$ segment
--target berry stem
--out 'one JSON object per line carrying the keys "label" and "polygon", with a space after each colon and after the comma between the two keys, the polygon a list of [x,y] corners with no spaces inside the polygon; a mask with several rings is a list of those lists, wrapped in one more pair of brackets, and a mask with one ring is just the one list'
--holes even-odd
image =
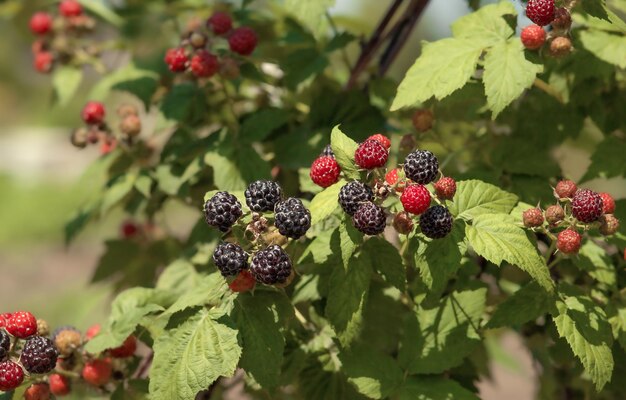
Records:
{"label": "berry stem", "polygon": [[556,99],[559,103],[563,104],[565,103],[563,99],[563,98],[559,92],[546,82],[539,78],[536,78],[534,82],[533,83],[534,86],[543,91],[547,94],[551,96]]}

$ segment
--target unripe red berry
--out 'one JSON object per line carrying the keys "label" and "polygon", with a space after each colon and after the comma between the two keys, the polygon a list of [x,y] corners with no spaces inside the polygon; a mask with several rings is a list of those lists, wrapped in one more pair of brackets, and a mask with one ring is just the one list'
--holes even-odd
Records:
{"label": "unripe red berry", "polygon": [[48,33],[52,28],[53,21],[51,16],[47,13],[43,12],[36,12],[31,18],[29,24],[31,31],[35,34],[40,35],[44,35]]}
{"label": "unripe red berry", "polygon": [[421,214],[427,210],[431,202],[431,197],[429,192],[424,185],[414,184],[406,187],[401,196],[400,200],[406,212],[413,214]]}
{"label": "unripe red berry", "polygon": [[60,355],[64,357],[68,357],[74,353],[82,344],[82,340],[81,333],[73,329],[67,329],[60,332],[55,336],[54,341],[55,345],[58,350]]}
{"label": "unripe red berry", "polygon": [[571,15],[569,11],[564,7],[560,7],[555,10],[555,15],[553,20],[551,24],[554,29],[566,30],[570,28],[572,23]]}
{"label": "unripe red berry", "polygon": [[203,34],[199,32],[192,32],[189,38],[189,44],[196,49],[200,49],[205,47],[207,42],[207,37]]}
{"label": "unripe red berry", "polygon": [[409,214],[405,211],[401,211],[395,215],[393,222],[393,226],[396,231],[401,234],[408,234],[413,231],[414,225],[413,220]]}
{"label": "unripe red berry", "polygon": [[126,339],[122,345],[116,348],[108,350],[110,355],[115,358],[126,358],[131,357],[134,355],[137,348],[137,340],[135,336],[131,335]]}
{"label": "unripe red berry", "polygon": [[600,225],[599,230],[602,235],[607,236],[615,234],[618,230],[620,225],[619,220],[614,215],[610,214],[604,214],[600,219]]}
{"label": "unripe red berry", "polygon": [[576,183],[570,180],[563,180],[558,182],[555,188],[554,192],[557,199],[564,198],[572,198],[577,191],[577,187]]}
{"label": "unripe red berry", "polygon": [[251,273],[247,270],[242,270],[233,281],[229,283],[229,288],[234,292],[244,292],[252,290],[255,286],[256,282],[254,278]]}
{"label": "unripe red berry", "polygon": [[581,246],[582,237],[579,233],[572,229],[567,229],[560,232],[557,237],[557,249],[565,254],[577,254]]}
{"label": "unripe red berry", "polygon": [[54,61],[54,56],[51,52],[45,51],[34,54],[34,60],[33,65],[36,71],[43,73],[49,73],[52,69]]}
{"label": "unripe red berry", "polygon": [[0,363],[0,391],[10,391],[20,386],[24,379],[24,372],[21,366],[13,361],[8,360]]}
{"label": "unripe red berry", "polygon": [[550,45],[550,54],[554,57],[559,58],[567,55],[571,52],[572,48],[572,44],[570,39],[566,37],[558,37],[553,39]]}
{"label": "unripe red berry", "polygon": [[355,162],[360,168],[367,169],[373,169],[384,166],[386,164],[389,154],[387,149],[376,140],[367,140],[360,144],[355,152]]}
{"label": "unripe red berry", "polygon": [[133,137],[139,135],[141,131],[142,127],[141,119],[135,114],[125,116],[120,123],[120,131],[128,136]]}
{"label": "unripe red berry", "polygon": [[215,34],[220,35],[229,32],[232,28],[232,19],[228,13],[222,12],[215,12],[207,21],[207,25]]}
{"label": "unripe red berry", "polygon": [[330,186],[338,181],[341,171],[340,167],[336,160],[332,157],[319,157],[313,161],[310,171],[310,178],[318,186],[325,188]]}
{"label": "unripe red berry", "polygon": [[53,374],[49,376],[49,384],[51,393],[57,396],[64,396],[70,393],[71,389],[69,379],[62,375],[58,374]]}
{"label": "unripe red berry", "polygon": [[559,205],[551,205],[546,209],[545,214],[545,218],[548,223],[553,225],[563,220],[565,216],[563,208]]}
{"label": "unripe red berry", "polygon": [[545,42],[546,38],[546,34],[545,30],[541,27],[537,25],[530,25],[521,30],[521,40],[525,48],[531,50],[535,50],[541,48]]}
{"label": "unripe red berry", "polygon": [[131,221],[126,221],[120,226],[121,235],[123,238],[128,239],[135,237],[139,232],[139,228],[137,224],[135,222]]}
{"label": "unripe red berry", "polygon": [[449,177],[443,177],[435,183],[434,186],[436,194],[439,198],[449,200],[453,199],[456,192],[457,187],[456,186],[456,182],[453,178]]}
{"label": "unripe red berry", "polygon": [[395,187],[395,191],[399,193],[403,192],[407,184],[407,180],[404,178],[400,179],[400,174],[404,175],[402,168],[395,168],[388,171],[385,176],[385,181],[390,185]]}
{"label": "unripe red berry", "polygon": [[86,340],[90,340],[92,339],[100,333],[101,329],[101,325],[99,324],[94,324],[86,330],[85,334]]}
{"label": "unripe red berry", "polygon": [[248,27],[241,27],[236,29],[235,29],[228,39],[230,49],[234,52],[245,56],[249,55],[253,52],[256,47],[258,39],[256,34],[254,30]]}
{"label": "unripe red berry", "polygon": [[50,334],[50,330],[49,325],[46,320],[41,319],[37,319],[37,335],[40,336],[47,336]]}
{"label": "unripe red berry", "polygon": [[432,129],[433,124],[434,120],[434,115],[432,111],[428,109],[419,109],[421,110],[416,110],[412,117],[412,122],[414,127],[417,131],[422,133]]}
{"label": "unripe red berry", "polygon": [[116,111],[118,115],[122,118],[126,117],[130,115],[138,115],[138,110],[136,106],[129,104],[124,104],[120,106],[119,106]]}
{"label": "unripe red berry", "polygon": [[183,72],[186,70],[187,66],[189,60],[184,49],[182,48],[172,48],[167,50],[166,54],[164,59],[170,71],[175,72]]}
{"label": "unripe red berry", "polygon": [[20,312],[13,313],[6,323],[5,328],[10,334],[18,338],[24,339],[36,334],[37,332],[37,321],[35,317],[29,312],[20,311]]}
{"label": "unripe red berry", "polygon": [[0,328],[2,328],[6,326],[6,324],[12,315],[11,313],[4,313],[0,314]]}
{"label": "unripe red berry", "polygon": [[102,155],[106,155],[110,153],[117,147],[118,143],[117,139],[109,137],[102,141],[100,148],[100,154]]}
{"label": "unripe red berry", "polygon": [[529,228],[538,227],[542,225],[544,221],[544,217],[542,211],[537,208],[532,208],[523,212],[522,216],[524,225]]}
{"label": "unripe red berry", "polygon": [[81,5],[78,1],[74,0],[63,0],[59,5],[59,11],[62,16],[67,17],[73,17],[81,15],[83,11]]}
{"label": "unripe red berry", "polygon": [[81,116],[84,122],[90,125],[98,125],[103,123],[105,115],[106,114],[104,105],[102,103],[95,101],[89,101],[84,107],[81,113]]}
{"label": "unripe red berry", "polygon": [[109,382],[111,378],[112,372],[111,361],[108,359],[96,359],[87,362],[83,368],[81,375],[86,382],[94,386],[101,386]]}
{"label": "unripe red berry", "polygon": [[615,210],[615,202],[613,198],[609,193],[603,192],[599,194],[602,199],[603,203],[603,213],[606,214],[613,214]]}
{"label": "unripe red berry", "polygon": [[190,67],[192,72],[196,77],[203,78],[209,77],[214,75],[219,70],[219,65],[217,57],[205,50],[200,50],[193,56],[191,60]]}
{"label": "unripe red berry", "polygon": [[36,383],[28,387],[24,393],[24,400],[51,400],[51,393],[49,385],[46,383]]}
{"label": "unripe red berry", "polygon": [[382,145],[383,145],[388,151],[391,146],[391,142],[389,138],[379,133],[378,133],[369,137],[367,140],[373,140],[377,141]]}

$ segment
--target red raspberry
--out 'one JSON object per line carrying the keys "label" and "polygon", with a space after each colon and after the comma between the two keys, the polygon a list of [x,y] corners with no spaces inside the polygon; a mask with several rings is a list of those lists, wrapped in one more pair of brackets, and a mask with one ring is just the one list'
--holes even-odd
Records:
{"label": "red raspberry", "polygon": [[594,222],[602,215],[603,205],[602,197],[596,192],[586,189],[580,189],[575,194],[572,200],[572,213],[575,218],[581,222],[586,223]]}
{"label": "red raspberry", "polygon": [[403,175],[403,170],[400,168],[394,168],[386,173],[385,177],[385,181],[390,185],[395,187],[396,192],[401,193],[403,192],[406,186],[407,182],[405,178],[400,179],[400,171]]}
{"label": "red raspberry", "polygon": [[35,54],[34,59],[33,65],[36,71],[43,73],[47,73],[51,71],[53,66],[54,60],[54,55],[50,52],[46,51],[42,51]]}
{"label": "red raspberry", "polygon": [[0,314],[0,328],[5,327],[7,322],[10,318],[13,315],[10,313],[2,313],[4,314]]}
{"label": "red raspberry", "polygon": [[451,200],[454,196],[456,192],[456,182],[453,178],[449,177],[443,177],[437,181],[434,185],[435,191],[437,196],[442,199]]}
{"label": "red raspberry", "polygon": [[120,231],[121,229],[121,236],[126,239],[129,239],[135,236],[139,233],[139,228],[137,224],[132,221],[125,221],[121,226]]}
{"label": "red raspberry", "polygon": [[535,50],[541,48],[545,42],[546,38],[546,33],[544,29],[540,26],[536,25],[529,25],[521,30],[521,40],[525,48],[531,50]]}
{"label": "red raspberry", "polygon": [[191,60],[190,67],[192,72],[195,76],[200,78],[209,77],[213,75],[218,72],[219,67],[218,58],[214,55],[205,50],[200,50],[193,56]]}
{"label": "red raspberry", "polygon": [[24,400],[51,400],[51,393],[49,385],[46,383],[37,383],[33,384],[27,388],[24,394]]}
{"label": "red raspberry", "polygon": [[186,70],[187,64],[189,60],[183,48],[172,48],[167,50],[166,54],[164,59],[170,71],[175,72],[183,72]]}
{"label": "red raspberry", "polygon": [[615,202],[611,195],[609,193],[603,192],[599,194],[602,199],[603,203],[603,213],[606,214],[613,214],[615,210]]}
{"label": "red raspberry", "polygon": [[367,140],[373,140],[377,141],[385,147],[388,151],[391,146],[391,142],[389,138],[379,133],[378,133],[369,137]]}
{"label": "red raspberry", "polygon": [[81,15],[83,11],[81,5],[78,1],[74,0],[63,0],[59,5],[59,13],[65,17],[75,17]]}
{"label": "red raspberry", "polygon": [[215,34],[220,35],[229,32],[232,28],[232,19],[228,13],[222,12],[215,12],[207,21],[207,25]]}
{"label": "red raspberry", "polygon": [[90,327],[89,327],[85,333],[86,340],[90,340],[92,339],[100,333],[101,329],[101,325],[99,324],[95,324]]}
{"label": "red raspberry", "polygon": [[111,379],[112,371],[111,363],[110,359],[95,359],[97,360],[92,360],[86,363],[82,371],[82,376],[85,381],[90,384],[94,386],[101,386],[107,383]]}
{"label": "red raspberry", "polygon": [[570,180],[563,180],[558,182],[554,191],[555,196],[557,199],[564,198],[572,198],[577,190],[577,184]]}
{"label": "red raspberry", "polygon": [[579,233],[574,230],[570,229],[565,230],[560,232],[557,237],[557,249],[565,254],[577,254],[581,246],[582,237]]}
{"label": "red raspberry", "polygon": [[429,192],[424,185],[414,184],[406,187],[400,199],[405,211],[414,214],[421,214],[429,208],[431,201],[431,197]]}
{"label": "red raspberry", "polygon": [[542,211],[538,208],[532,208],[523,212],[522,216],[524,225],[529,228],[538,227],[542,225],[544,221],[544,217]]}
{"label": "red raspberry", "polygon": [[526,9],[526,14],[529,19],[536,24],[540,26],[544,26],[550,24],[554,18],[555,14],[555,0],[529,0]]}
{"label": "red raspberry", "polygon": [[58,374],[53,374],[49,376],[49,384],[51,393],[57,396],[64,396],[70,393],[71,389],[69,379],[62,375]]}
{"label": "red raspberry", "polygon": [[248,27],[241,27],[234,30],[228,40],[231,51],[245,56],[249,55],[253,52],[256,47],[258,39],[256,34],[254,30]]}
{"label": "red raspberry", "polygon": [[10,360],[8,361],[0,362],[0,391],[10,391],[20,386],[24,379],[24,372],[22,368],[16,363]]}
{"label": "red raspberry", "polygon": [[619,221],[616,217],[611,214],[606,214],[600,217],[600,223],[599,230],[602,235],[607,236],[615,234],[619,228]]}
{"label": "red raspberry", "polygon": [[104,105],[102,103],[95,101],[88,101],[81,112],[81,116],[84,122],[91,125],[101,124],[104,120],[105,114],[106,114]]}
{"label": "red raspberry", "polygon": [[355,152],[355,163],[361,168],[367,169],[369,170],[384,166],[386,163],[389,155],[387,150],[382,144],[375,140],[367,140],[360,144]]}
{"label": "red raspberry", "polygon": [[5,329],[12,335],[18,338],[24,339],[29,337],[37,333],[37,321],[35,317],[29,312],[25,312],[21,311],[19,312],[13,313],[6,323]]}
{"label": "red raspberry", "polygon": [[337,161],[332,157],[324,156],[316,159],[313,163],[310,170],[310,178],[315,184],[323,188],[330,186],[338,181],[341,169]]}
{"label": "red raspberry", "polygon": [[137,348],[137,341],[136,337],[131,335],[126,339],[122,345],[116,348],[108,350],[110,355],[115,358],[128,358],[134,355]]}
{"label": "red raspberry", "polygon": [[242,270],[239,274],[230,284],[229,282],[229,288],[234,292],[245,292],[251,290],[255,287],[256,282],[254,278],[251,273],[247,270]]}
{"label": "red raspberry", "polygon": [[43,12],[36,12],[31,18],[29,24],[31,31],[35,34],[40,35],[44,35],[48,33],[52,29],[52,25],[53,21],[51,16],[47,13]]}

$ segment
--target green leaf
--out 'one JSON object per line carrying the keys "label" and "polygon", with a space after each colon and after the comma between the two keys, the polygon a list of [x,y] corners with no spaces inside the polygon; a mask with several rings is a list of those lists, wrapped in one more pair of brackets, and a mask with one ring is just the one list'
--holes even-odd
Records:
{"label": "green leaf", "polygon": [[154,358],[151,370],[150,389],[150,399],[155,400],[184,400],[193,399],[199,391],[206,389],[221,376],[229,377],[233,376],[241,355],[242,350],[237,341],[237,331],[229,326],[217,321],[215,315],[202,308],[198,313],[173,330],[168,331],[156,340],[154,344]]}
{"label": "green leaf", "polygon": [[513,208],[517,202],[517,196],[502,190],[496,186],[477,180],[458,181],[457,191],[450,207],[450,210],[455,217],[470,220],[482,214],[491,213],[509,213]]}
{"label": "green leaf", "polygon": [[330,286],[326,306],[326,316],[330,322],[342,345],[347,346],[357,337],[362,327],[363,317],[363,310],[368,294],[372,269],[369,259],[362,255],[360,257],[351,259],[347,270],[339,266],[335,266],[330,277]]}
{"label": "green leaf", "polygon": [[175,292],[176,294],[180,295],[184,293],[199,284],[201,277],[195,269],[192,263],[184,259],[177,259],[164,269],[157,280],[156,288]]}
{"label": "green leaf", "polygon": [[366,241],[361,251],[369,258],[371,263],[374,268],[386,281],[400,290],[404,291],[406,287],[406,271],[398,250],[390,243],[382,238],[372,237]]}
{"label": "green leaf", "polygon": [[580,39],[584,47],[600,59],[623,69],[626,68],[626,36],[613,34],[597,30],[585,30],[580,32]]}
{"label": "green leaf", "polygon": [[616,286],[616,271],[610,256],[608,256],[606,250],[601,247],[597,244],[590,240],[587,240],[580,249],[578,257],[574,258],[573,261],[578,267],[588,272],[590,276],[599,282],[612,287]]}
{"label": "green leaf", "polygon": [[241,138],[248,143],[262,141],[273,132],[282,126],[286,124],[289,119],[289,112],[283,109],[273,108],[265,108],[267,109],[262,109],[247,117],[242,123],[240,131]]}
{"label": "green leaf", "polygon": [[123,24],[124,20],[108,7],[106,6],[104,1],[84,0],[79,0],[80,3],[88,10],[97,15],[114,26],[119,27]]}
{"label": "green leaf", "polygon": [[82,70],[68,66],[60,66],[62,67],[55,68],[52,79],[52,83],[55,90],[56,96],[59,106],[63,107],[73,98],[80,85],[83,75]]}
{"label": "green leaf", "polygon": [[586,181],[598,177],[609,178],[617,176],[622,176],[626,175],[626,160],[623,156],[626,152],[626,140],[613,136],[607,136],[596,148],[591,158],[592,162],[581,181]]}
{"label": "green leaf", "polygon": [[411,373],[428,374],[440,373],[462,363],[463,359],[471,353],[481,340],[478,328],[481,316],[484,311],[487,291],[485,288],[453,292],[433,308],[417,307],[414,314],[409,317],[406,323],[404,337],[401,344],[399,359],[404,368]]}
{"label": "green leaf", "polygon": [[66,224],[64,229],[65,237],[65,244],[67,245],[72,242],[75,238],[87,225],[96,214],[95,208],[86,208],[78,211]]}
{"label": "green leaf", "polygon": [[433,293],[438,294],[442,292],[445,288],[449,279],[454,276],[461,264],[461,258],[467,250],[467,245],[465,241],[463,222],[458,221],[454,223],[452,232],[444,238],[432,240],[427,238],[421,243],[415,255],[415,262],[424,283]]}
{"label": "green leaf", "polygon": [[406,74],[399,86],[391,107],[391,112],[404,107],[414,107],[433,97],[440,100],[464,86],[474,73],[475,68],[482,51],[480,44],[470,39],[449,38],[430,43],[424,43],[422,53]]}
{"label": "green leaf", "polygon": [[354,160],[354,155],[357,148],[358,144],[347,136],[340,130],[339,126],[335,126],[331,133],[331,147],[335,155],[336,160],[340,166],[345,177],[349,179],[359,179],[360,175]]}
{"label": "green leaf", "polygon": [[286,10],[304,24],[317,36],[322,35],[328,27],[328,24],[325,17],[326,11],[335,4],[335,0],[285,0],[285,6]]}
{"label": "green leaf", "polygon": [[325,54],[320,53],[316,48],[300,48],[289,54],[287,58],[283,61],[282,65],[285,71],[284,81],[288,88],[295,90],[299,84],[307,79],[323,72],[329,63],[328,59]]}
{"label": "green leaf", "polygon": [[344,268],[348,268],[349,262],[357,248],[363,241],[363,234],[354,228],[345,214],[338,229],[339,233],[341,256]]}
{"label": "green leaf", "polygon": [[515,37],[505,42],[497,44],[488,51],[485,59],[483,79],[488,106],[493,112],[493,119],[510,104],[519,97],[520,97],[524,90],[532,86],[537,74],[541,72],[543,67],[526,60],[524,53],[524,48],[519,38]]}
{"label": "green leaf", "polygon": [[175,85],[164,97],[161,107],[161,110],[166,118],[178,121],[187,120],[196,116],[199,116],[206,112],[206,98],[202,89],[194,83],[188,82]]}
{"label": "green leaf", "polygon": [[316,195],[311,201],[310,208],[312,219],[312,225],[319,223],[335,212],[339,207],[338,199],[340,188],[347,183],[343,180],[340,181],[332,185]]}
{"label": "green leaf", "polygon": [[133,188],[138,175],[132,174],[124,174],[116,178],[109,183],[109,186],[103,196],[103,199],[100,212],[105,213],[108,211],[123,199]]}
{"label": "green leaf", "polygon": [[476,12],[467,15],[458,19],[452,26],[453,35],[458,38],[464,38],[471,39],[478,43],[483,47],[487,47],[505,42],[510,37],[514,34],[514,31],[502,17],[506,15],[516,15],[516,11],[514,5],[508,1],[501,1],[500,3],[487,5],[481,8]]}
{"label": "green leaf", "polygon": [[241,360],[241,367],[261,385],[265,388],[272,388],[278,386],[283,360],[283,355],[285,347],[285,339],[283,335],[283,329],[286,323],[293,315],[293,308],[284,294],[272,292],[258,292],[253,295],[247,294],[240,294],[237,299],[233,313],[233,317],[242,335],[243,349]]}
{"label": "green leaf", "polygon": [[347,32],[341,32],[333,37],[330,42],[328,42],[324,49],[325,52],[332,52],[343,48],[353,41],[357,40],[356,36],[355,36]]}
{"label": "green leaf", "polygon": [[604,311],[594,303],[591,298],[568,289],[567,293],[563,293],[564,300],[556,302],[558,312],[554,317],[554,321],[560,336],[568,342],[573,352],[580,360],[586,372],[594,383],[598,391],[602,390],[605,384],[611,380],[614,362],[611,350],[612,338],[611,328]]}
{"label": "green leaf", "polygon": [[219,189],[228,191],[233,190],[241,190],[246,188],[247,184],[243,178],[237,166],[229,156],[215,152],[210,152],[205,155],[205,163],[213,168],[214,174],[214,180],[215,184]]}
{"label": "green leaf", "polygon": [[414,376],[407,379],[399,392],[399,400],[479,400],[478,396],[463,387],[455,381],[448,379],[436,377],[420,377]]}
{"label": "green leaf", "polygon": [[156,72],[148,70],[141,69],[131,63],[124,67],[119,69],[102,79],[94,86],[89,95],[89,98],[95,100],[104,100],[110,93],[114,86],[124,83],[146,79],[151,80],[156,84],[159,76]]}
{"label": "green leaf", "polygon": [[403,373],[398,364],[393,358],[374,349],[370,346],[362,345],[358,345],[348,351],[341,352],[339,357],[342,363],[342,371],[348,376],[348,381],[354,385],[358,392],[372,399],[380,399],[387,398],[401,383],[403,379]]}
{"label": "green leaf", "polygon": [[582,9],[588,14],[592,16],[603,20],[610,21],[609,16],[607,12],[608,11],[605,5],[605,0],[585,0],[582,4]]}
{"label": "green leaf", "polygon": [[244,181],[251,182],[261,179],[271,179],[271,167],[268,161],[264,160],[252,146],[242,146],[237,149],[237,164],[240,168],[241,175]]}
{"label": "green leaf", "polygon": [[170,306],[163,314],[163,316],[170,316],[180,311],[190,308],[209,305],[214,306],[219,305],[222,296],[228,292],[228,286],[226,280],[222,277],[220,273],[216,272],[199,279],[194,287],[187,290],[178,297],[175,303]]}
{"label": "green leaf", "polygon": [[535,281],[532,281],[521,288],[499,305],[486,326],[490,329],[502,327],[517,327],[529,321],[531,321],[546,313],[550,310],[551,298]]}
{"label": "green leaf", "polygon": [[149,199],[151,197],[152,179],[149,175],[145,174],[140,174],[137,178],[134,184],[135,189],[145,197]]}
{"label": "green leaf", "polygon": [[474,219],[472,225],[466,225],[466,236],[475,252],[494,264],[499,265],[504,261],[523,269],[546,290],[551,293],[555,288],[545,261],[540,255],[535,246],[527,237],[525,231],[514,223],[514,219],[508,215],[502,214],[483,214]]}

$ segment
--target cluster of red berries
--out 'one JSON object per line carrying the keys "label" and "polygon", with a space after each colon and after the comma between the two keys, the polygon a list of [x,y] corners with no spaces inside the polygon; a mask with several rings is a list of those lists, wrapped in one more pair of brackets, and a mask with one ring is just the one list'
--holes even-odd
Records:
{"label": "cluster of red berries", "polygon": [[524,225],[529,228],[543,232],[553,237],[551,231],[557,231],[556,242],[557,249],[565,254],[577,254],[582,244],[582,236],[578,230],[589,231],[596,228],[602,235],[607,236],[615,234],[619,227],[619,221],[613,214],[615,210],[615,202],[609,193],[598,193],[588,189],[579,189],[574,181],[568,180],[561,180],[554,189],[554,194],[557,200],[557,204],[551,205],[544,211],[537,207],[524,211],[522,216]]}
{"label": "cluster of red berries", "polygon": [[[352,217],[353,226],[366,235],[379,235],[385,230],[388,215],[380,204],[391,194],[399,196],[404,211],[395,215],[393,225],[399,233],[406,234],[410,233],[414,227],[412,216],[420,216],[419,224],[423,235],[432,238],[443,238],[452,230],[453,217],[445,206],[445,201],[453,198],[456,191],[456,182],[451,177],[441,177],[438,181],[439,171],[439,164],[435,155],[428,150],[416,150],[408,154],[402,166],[389,169],[384,176],[384,181],[374,178],[373,186],[360,181],[350,181],[339,190],[339,202],[343,210]],[[374,134],[358,145],[354,155],[355,164],[360,168],[371,172],[375,178],[387,164],[391,143],[389,138],[381,134]],[[313,182],[325,188],[338,181],[341,170],[330,148],[327,147],[319,158],[314,161],[311,169],[310,176]],[[433,183],[434,197],[427,185]],[[433,196],[438,204],[431,207]]]}
{"label": "cluster of red berries", "polygon": [[86,353],[82,346],[100,332],[100,325],[95,325],[88,329],[84,337],[81,332],[72,327],[61,327],[50,335],[48,324],[42,320],[38,320],[29,312],[20,312],[0,314],[0,391],[11,391],[20,386],[28,378],[29,385],[24,394],[25,400],[48,400],[56,396],[63,396],[70,393],[73,379],[79,384],[84,383],[99,388],[110,382],[116,371],[122,374],[137,350],[137,339],[132,335],[118,348],[108,350],[98,357]]}
{"label": "cluster of red berries", "polygon": [[[530,50],[537,50],[543,47],[547,40],[549,43],[549,53],[554,57],[562,57],[570,53],[572,48],[572,44],[569,36],[569,32],[572,22],[571,14],[569,9],[565,7],[555,8],[555,0],[529,0],[526,9],[526,15],[534,24],[523,28],[521,32],[521,40],[524,46]],[[543,27],[547,25],[551,25],[552,29],[548,35]]]}
{"label": "cluster of red berries", "polygon": [[219,72],[225,77],[231,79],[238,77],[239,73],[239,66],[237,60],[230,54],[219,59],[215,50],[218,40],[227,39],[231,53],[237,54],[241,56],[249,56],[256,48],[258,41],[257,34],[252,28],[245,26],[233,28],[233,21],[230,15],[224,12],[215,12],[206,22],[204,26],[197,24],[188,30],[183,37],[178,47],[167,50],[165,57],[165,61],[171,71],[177,73],[187,72],[196,78],[208,78]]}
{"label": "cluster of red berries", "polygon": [[47,73],[51,71],[55,63],[68,64],[80,61],[80,54],[86,54],[90,56],[97,56],[98,52],[96,48],[88,43],[82,43],[83,34],[93,31],[95,24],[95,20],[84,13],[81,4],[75,0],[62,0],[58,7],[58,16],[45,12],[37,12],[31,18],[29,24],[32,33],[39,37],[32,45],[34,59],[34,67],[38,72]]}
{"label": "cluster of red berries", "polygon": [[103,155],[107,154],[117,147],[118,143],[121,141],[130,145],[133,141],[141,132],[142,126],[137,107],[130,105],[122,105],[117,110],[118,117],[120,118],[119,130],[119,134],[116,135],[105,121],[106,111],[105,107],[102,103],[95,101],[90,101],[86,103],[81,112],[81,117],[86,126],[76,129],[71,136],[71,143],[78,148],[84,148],[89,144],[95,144],[100,143],[100,150]]}
{"label": "cluster of red berries", "polygon": [[[281,186],[276,182],[267,180],[259,180],[249,184],[244,194],[246,205],[250,211],[251,217],[245,228],[244,233],[250,240],[246,247],[254,250],[252,256],[237,243],[223,242],[216,247],[212,260],[225,278],[236,277],[229,285],[232,290],[237,292],[251,290],[257,282],[269,285],[286,286],[293,280],[295,275],[289,255],[278,245],[286,243],[288,238],[296,240],[305,235],[311,226],[311,213],[300,200],[294,197],[283,199]],[[227,192],[222,191],[217,193],[205,202],[204,213],[207,224],[225,233],[229,232],[244,215],[242,204],[235,196]],[[273,228],[267,223],[273,220]]]}

